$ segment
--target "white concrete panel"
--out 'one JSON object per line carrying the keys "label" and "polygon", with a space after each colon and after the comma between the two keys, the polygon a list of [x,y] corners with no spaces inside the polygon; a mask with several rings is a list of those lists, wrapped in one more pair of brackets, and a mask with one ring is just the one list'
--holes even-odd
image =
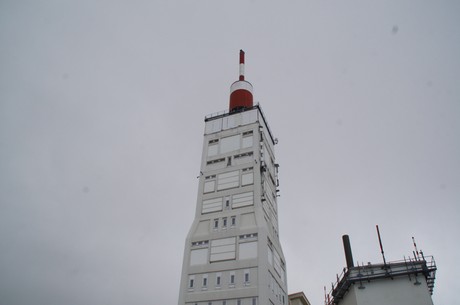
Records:
{"label": "white concrete panel", "polygon": [[249,173],[243,174],[242,177],[242,186],[247,185],[253,184],[253,172],[251,172]]}
{"label": "white concrete panel", "polygon": [[225,260],[231,260],[236,258],[235,253],[236,252],[230,252],[226,253],[212,254],[210,259],[212,263],[213,262]]}
{"label": "white concrete panel", "polygon": [[220,142],[220,153],[225,153],[236,150],[240,149],[240,134],[232,136],[223,138],[222,138]]}
{"label": "white concrete panel", "polygon": [[224,118],[223,119],[223,130],[233,128],[237,126],[238,126],[238,115],[234,115],[232,116],[228,116]]}
{"label": "white concrete panel", "polygon": [[203,192],[205,193],[214,192],[215,188],[215,182],[214,180],[212,181],[206,181],[204,185],[204,190]]}
{"label": "white concrete panel", "polygon": [[246,228],[251,228],[256,227],[256,224],[255,217],[254,213],[250,213],[246,214],[242,214],[241,217],[241,222],[240,227],[241,229]]}
{"label": "white concrete panel", "polygon": [[241,113],[242,119],[242,124],[244,125],[256,122],[257,120],[257,111],[255,108],[254,110],[246,111],[245,111]]}
{"label": "white concrete panel", "polygon": [[206,122],[205,129],[205,134],[214,133],[222,130],[222,118],[218,119],[217,119]]}
{"label": "white concrete panel", "polygon": [[220,246],[228,245],[233,244],[235,244],[236,240],[235,237],[229,237],[231,238],[227,238],[212,240],[211,243],[211,247]]}
{"label": "white concrete panel", "polygon": [[202,204],[202,214],[220,211],[222,211],[222,198],[220,197],[221,198],[217,198],[206,200],[204,200]]}
{"label": "white concrete panel", "polygon": [[209,220],[199,221],[197,228],[195,232],[195,236],[201,235],[205,235],[209,233],[209,225],[210,221]]}
{"label": "white concrete panel", "polygon": [[191,250],[190,263],[191,266],[196,265],[202,265],[207,263],[208,257],[208,248],[204,248],[206,249],[201,249]]}
{"label": "white concrete panel", "polygon": [[427,286],[425,278],[423,275],[419,275],[417,278],[421,285],[414,285],[415,280],[414,277],[410,278],[405,276],[401,277],[396,277],[392,279],[388,278],[366,282],[363,281],[362,285],[366,289],[359,289],[358,285],[350,286],[355,295],[354,297],[352,293],[347,293],[344,297],[343,304],[354,305],[370,304],[375,305],[399,304],[410,305],[433,305],[433,302]]}
{"label": "white concrete panel", "polygon": [[233,200],[232,207],[235,208],[246,206],[253,205],[253,192],[247,192],[245,193],[244,193],[233,195]]}
{"label": "white concrete panel", "polygon": [[219,174],[217,178],[218,179],[217,190],[222,190],[239,186],[239,171],[231,171],[233,172],[222,173],[224,174]]}
{"label": "white concrete panel", "polygon": [[240,243],[239,248],[239,259],[247,259],[256,258],[257,256],[257,241],[252,241],[254,242],[250,242]]}
{"label": "white concrete panel", "polygon": [[242,142],[242,148],[248,148],[253,146],[253,136],[251,135],[249,136],[244,136]]}
{"label": "white concrete panel", "polygon": [[211,251],[210,260],[211,262],[215,261],[224,260],[235,259],[236,257],[236,238],[234,237],[230,237],[232,238],[227,238],[215,240],[211,241]]}
{"label": "white concrete panel", "polygon": [[235,245],[233,244],[229,245],[226,245],[213,247],[211,250],[211,254],[217,254],[221,253],[234,252],[235,250]]}
{"label": "white concrete panel", "polygon": [[219,147],[218,143],[214,143],[216,144],[212,144],[208,146],[208,157],[217,155],[218,153],[218,147]]}
{"label": "white concrete panel", "polygon": [[268,251],[268,260],[269,264],[273,266],[273,251],[269,246]]}

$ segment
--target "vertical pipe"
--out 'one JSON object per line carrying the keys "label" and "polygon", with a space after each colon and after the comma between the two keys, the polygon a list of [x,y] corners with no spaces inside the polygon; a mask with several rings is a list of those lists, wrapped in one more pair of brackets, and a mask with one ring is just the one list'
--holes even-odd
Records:
{"label": "vertical pipe", "polygon": [[376,228],[378,236],[381,252],[383,259],[384,265],[386,268],[386,261],[385,259],[383,247],[380,234],[378,225],[376,225]]}
{"label": "vertical pipe", "polygon": [[348,235],[343,235],[342,237],[345,254],[347,266],[349,268],[354,267],[354,265],[351,247],[350,240]]}

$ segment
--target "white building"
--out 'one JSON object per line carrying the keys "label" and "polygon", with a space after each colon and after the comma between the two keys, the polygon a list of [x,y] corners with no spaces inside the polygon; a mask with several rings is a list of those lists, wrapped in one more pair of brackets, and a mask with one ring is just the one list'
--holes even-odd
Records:
{"label": "white building", "polygon": [[375,305],[433,305],[431,295],[433,291],[436,271],[436,265],[432,256],[425,257],[422,252],[414,251],[414,257],[406,258],[402,261],[386,262],[384,257],[384,264],[370,264],[359,266],[354,266],[348,236],[344,235],[344,245],[347,263],[347,268],[344,268],[342,275],[338,277],[337,282],[333,285],[331,293],[326,298],[325,305],[366,305],[370,304]]}
{"label": "white building", "polygon": [[274,147],[276,142],[259,105],[253,105],[252,85],[244,79],[244,52],[240,51],[240,79],[232,84],[229,111],[205,117],[204,141],[195,218],[186,239],[178,305],[288,305],[286,276],[286,266],[278,235],[277,178],[278,166],[275,162]]}

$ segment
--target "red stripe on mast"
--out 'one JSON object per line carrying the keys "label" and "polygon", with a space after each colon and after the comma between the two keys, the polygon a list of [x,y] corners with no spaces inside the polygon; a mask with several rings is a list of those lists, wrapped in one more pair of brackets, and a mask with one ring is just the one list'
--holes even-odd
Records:
{"label": "red stripe on mast", "polygon": [[243,50],[240,50],[240,71],[239,80],[244,80],[244,56],[245,54]]}

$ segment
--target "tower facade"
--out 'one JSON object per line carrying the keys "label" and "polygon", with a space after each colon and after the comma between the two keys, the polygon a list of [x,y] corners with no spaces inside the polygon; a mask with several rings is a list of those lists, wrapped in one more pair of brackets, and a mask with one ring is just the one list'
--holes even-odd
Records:
{"label": "tower facade", "polygon": [[288,305],[285,259],[279,241],[277,196],[278,180],[277,176],[278,166],[275,162],[274,146],[276,142],[259,105],[253,105],[252,85],[244,79],[244,52],[240,50],[240,78],[231,85],[229,110],[222,113],[206,116],[202,157],[195,217],[186,239],[178,305]]}

